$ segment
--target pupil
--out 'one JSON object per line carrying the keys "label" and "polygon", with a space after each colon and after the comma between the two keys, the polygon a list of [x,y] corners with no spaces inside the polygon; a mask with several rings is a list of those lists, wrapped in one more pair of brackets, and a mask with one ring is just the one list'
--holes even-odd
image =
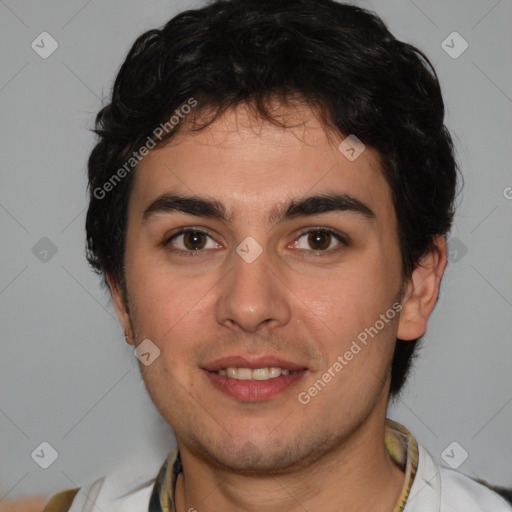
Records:
{"label": "pupil", "polygon": [[194,232],[189,232],[184,235],[184,243],[187,248],[193,250],[199,250],[203,248],[205,244],[205,240],[202,233],[193,231]]}
{"label": "pupil", "polygon": [[330,235],[327,233],[318,231],[320,232],[314,232],[309,235],[308,240],[313,249],[322,250],[328,248],[330,241]]}

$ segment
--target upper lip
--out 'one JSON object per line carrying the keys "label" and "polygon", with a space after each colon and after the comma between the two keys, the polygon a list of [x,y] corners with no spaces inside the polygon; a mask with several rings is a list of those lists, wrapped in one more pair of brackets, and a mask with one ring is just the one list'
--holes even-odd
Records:
{"label": "upper lip", "polygon": [[275,367],[292,371],[306,370],[306,366],[272,356],[227,356],[216,359],[203,365],[202,368],[209,371],[217,371],[221,369],[225,369],[230,367],[239,368],[246,368],[255,369],[269,367]]}

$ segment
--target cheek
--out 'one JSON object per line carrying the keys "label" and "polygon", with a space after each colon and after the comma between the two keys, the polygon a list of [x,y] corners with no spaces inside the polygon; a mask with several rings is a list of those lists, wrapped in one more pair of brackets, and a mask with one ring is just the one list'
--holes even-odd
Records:
{"label": "cheek", "polygon": [[[341,266],[334,272],[315,280],[303,280],[296,294],[303,300],[296,303],[300,309],[298,313],[309,327],[308,331],[314,335],[318,344],[322,345],[327,357],[326,366],[314,376],[314,380],[321,378],[322,373],[330,369],[336,376],[330,391],[343,403],[352,403],[352,399],[345,393],[350,390],[349,396],[373,396],[385,384],[396,338],[397,320],[398,316],[392,307],[398,287],[399,266],[391,272],[389,264],[376,252],[347,267]],[[339,365],[333,367],[337,360]],[[383,321],[381,315],[385,316]]]}
{"label": "cheek", "polygon": [[297,303],[305,315],[315,317],[333,330],[344,332],[350,331],[350,327],[364,327],[374,323],[392,304],[398,289],[397,278],[389,269],[379,256],[358,263],[340,267],[330,272],[310,278],[302,278],[293,283],[293,290],[298,299]]}
{"label": "cheek", "polygon": [[137,332],[137,338],[149,338],[160,347],[171,334],[174,328],[179,325],[179,320],[185,317],[187,313],[197,301],[193,287],[181,286],[178,278],[172,279],[161,265],[152,264],[143,258],[133,258],[131,262],[127,262],[126,269],[129,297],[133,307],[131,313]]}

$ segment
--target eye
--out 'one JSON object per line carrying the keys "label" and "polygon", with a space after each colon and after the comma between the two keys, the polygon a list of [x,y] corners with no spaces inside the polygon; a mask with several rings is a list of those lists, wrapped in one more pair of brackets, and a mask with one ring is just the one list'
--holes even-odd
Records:
{"label": "eye", "polygon": [[165,246],[170,246],[171,250],[178,252],[196,252],[209,249],[215,249],[220,247],[206,232],[195,229],[183,229],[173,235],[165,242]]}
{"label": "eye", "polygon": [[346,246],[346,242],[343,237],[330,230],[322,229],[314,229],[304,232],[294,243],[294,247],[303,250],[311,250],[315,251],[326,252],[341,244]]}

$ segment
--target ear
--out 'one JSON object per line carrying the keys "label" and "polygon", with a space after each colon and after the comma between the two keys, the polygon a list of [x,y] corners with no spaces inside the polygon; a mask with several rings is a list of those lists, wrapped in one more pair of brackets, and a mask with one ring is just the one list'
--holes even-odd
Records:
{"label": "ear", "polygon": [[413,271],[407,283],[402,303],[403,308],[400,314],[397,337],[402,340],[413,340],[419,338],[426,332],[428,319],[437,301],[441,279],[447,264],[446,241],[443,235],[435,235],[433,242],[433,246],[421,259]]}
{"label": "ear", "polygon": [[119,285],[110,274],[107,274],[107,280],[116,313],[119,321],[125,333],[125,339],[128,344],[132,345],[134,344],[133,337],[133,332],[132,334],[130,319],[124,297]]}

